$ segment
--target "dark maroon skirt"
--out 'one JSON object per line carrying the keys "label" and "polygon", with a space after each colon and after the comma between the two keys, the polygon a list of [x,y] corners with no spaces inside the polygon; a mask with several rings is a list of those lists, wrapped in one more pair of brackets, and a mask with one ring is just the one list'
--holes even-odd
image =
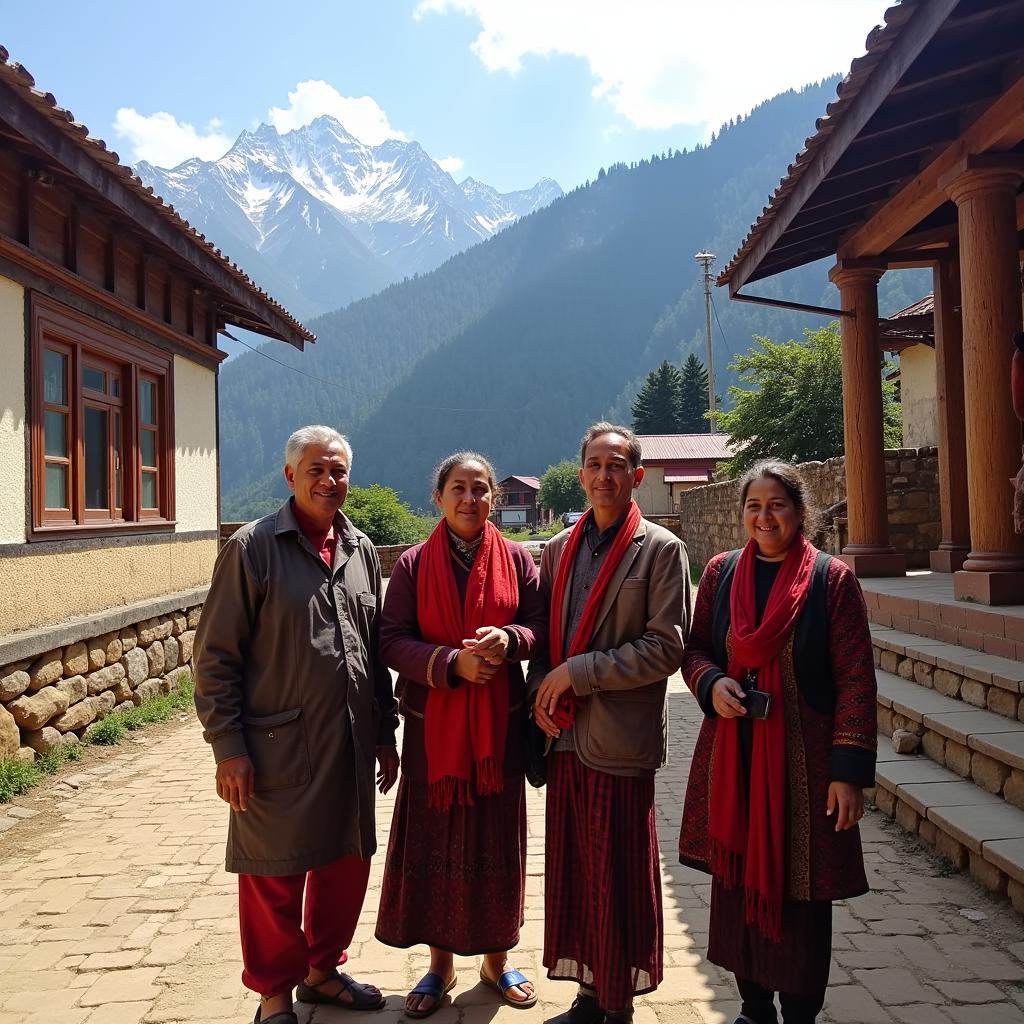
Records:
{"label": "dark maroon skirt", "polygon": [[745,900],[742,885],[728,889],[716,878],[712,883],[708,960],[724,968],[740,978],[753,982],[769,991],[796,994],[823,992],[827,986],[831,960],[832,922],[830,901],[796,901],[787,899],[783,904],[782,941],[776,944],[754,926],[745,922]]}
{"label": "dark maroon skirt", "polygon": [[428,808],[422,718],[406,715],[403,741],[402,772],[389,839],[376,930],[377,940],[400,949],[423,943],[463,956],[506,951],[516,946],[523,919],[526,867],[527,831],[522,751],[518,730],[522,728],[521,713],[512,715],[506,749],[503,791],[489,796],[475,797],[473,805],[454,804],[447,812]]}
{"label": "dark maroon skirt", "polygon": [[545,931],[543,962],[551,979],[573,980],[596,991],[601,1008],[620,1011],[631,1006],[634,996],[655,990],[663,976],[663,928],[660,861],[654,814],[654,779],[615,776],[586,767],[573,751],[549,754],[546,814]]}

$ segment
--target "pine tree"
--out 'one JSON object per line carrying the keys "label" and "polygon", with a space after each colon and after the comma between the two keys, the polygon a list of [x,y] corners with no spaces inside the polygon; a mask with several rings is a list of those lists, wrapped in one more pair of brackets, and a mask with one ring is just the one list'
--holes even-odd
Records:
{"label": "pine tree", "polygon": [[709,381],[707,368],[692,352],[683,365],[681,376],[679,404],[680,408],[679,433],[703,433],[708,431],[708,423],[705,417],[708,407],[708,385]]}
{"label": "pine tree", "polygon": [[638,434],[668,434],[679,433],[680,411],[679,402],[682,379],[679,369],[664,360],[661,365],[649,374],[631,406],[634,421],[633,428]]}

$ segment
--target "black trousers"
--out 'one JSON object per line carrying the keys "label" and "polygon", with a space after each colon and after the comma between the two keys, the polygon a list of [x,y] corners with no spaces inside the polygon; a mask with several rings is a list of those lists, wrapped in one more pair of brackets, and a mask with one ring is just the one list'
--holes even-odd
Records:
{"label": "black trousers", "polygon": [[[736,982],[742,1000],[741,1013],[756,1024],[777,1024],[778,1019],[774,1001],[775,993],[762,987],[751,981],[736,976]],[[813,1024],[822,1008],[825,1000],[825,988],[818,992],[808,993],[779,993],[783,1024]]]}

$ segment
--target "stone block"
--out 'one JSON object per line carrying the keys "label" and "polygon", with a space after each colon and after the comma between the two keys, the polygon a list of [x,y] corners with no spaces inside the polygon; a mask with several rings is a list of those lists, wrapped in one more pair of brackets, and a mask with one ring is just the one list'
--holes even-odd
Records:
{"label": "stone block", "polygon": [[119,662],[102,668],[90,674],[87,679],[89,695],[95,695],[111,689],[125,679],[126,675],[125,667]]}
{"label": "stone block", "polygon": [[26,693],[8,704],[7,709],[12,714],[17,725],[23,730],[31,730],[40,729],[53,718],[63,714],[70,706],[68,696],[54,686],[48,686],[30,694]]}
{"label": "stone block", "polygon": [[1006,895],[1008,887],[1008,877],[994,865],[984,859],[982,855],[971,851],[969,857],[969,868],[971,876],[989,891],[998,895]]}
{"label": "stone block", "polygon": [[132,696],[132,700],[135,705],[139,706],[160,694],[160,681],[155,679],[147,679],[136,687]]}
{"label": "stone block", "polygon": [[70,708],[65,712],[50,721],[51,727],[61,733],[72,732],[76,730],[83,729],[95,719],[96,713],[91,698],[82,701]]}
{"label": "stone block", "polygon": [[1016,719],[1019,699],[1017,694],[997,686],[989,686],[986,698],[988,709],[1007,718]]}
{"label": "stone block", "polygon": [[202,607],[203,606],[199,605],[188,609],[186,618],[188,630],[194,630],[198,625]]}
{"label": "stone block", "polygon": [[62,674],[66,676],[85,675],[90,671],[88,646],[83,640],[69,645],[64,652],[62,664],[63,668]]}
{"label": "stone block", "polygon": [[101,720],[107,716],[115,707],[117,702],[115,696],[112,691],[108,690],[100,694],[87,698],[94,711],[96,720]]}
{"label": "stone block", "polygon": [[988,688],[985,684],[973,679],[965,679],[960,690],[960,699],[966,703],[976,707],[984,709],[986,705],[987,690]]}
{"label": "stone block", "polygon": [[98,638],[97,642],[103,650],[104,660],[104,664],[112,664],[118,662],[123,652],[123,646],[120,640],[118,631],[109,632]]}
{"label": "stone block", "polygon": [[103,667],[106,663],[106,641],[101,637],[87,641],[89,669],[94,671]]}
{"label": "stone block", "polygon": [[178,637],[185,632],[188,628],[187,618],[185,613],[179,611],[174,613],[170,616],[172,624],[171,636]]}
{"label": "stone block", "polygon": [[161,675],[163,671],[165,660],[165,655],[162,641],[155,641],[145,648],[148,665],[147,676],[151,678],[157,677]]}
{"label": "stone block", "polygon": [[947,738],[945,746],[944,765],[964,778],[971,778],[971,752],[968,747],[954,740]]}
{"label": "stone block", "polygon": [[136,707],[131,698],[126,701],[121,702],[116,705],[114,711],[122,713]]}
{"label": "stone block", "polygon": [[909,718],[904,715],[894,711],[892,715],[892,722],[893,732],[902,731],[913,731],[915,724]]}
{"label": "stone block", "polygon": [[106,692],[113,694],[116,705],[125,702],[131,703],[132,689],[126,677],[122,677],[116,685]]}
{"label": "stone block", "polygon": [[899,663],[897,667],[897,674],[902,678],[909,680],[913,679],[914,675],[914,663],[912,659],[908,658],[903,658]]}
{"label": "stone block", "polygon": [[79,745],[81,739],[73,730],[65,733],[61,734],[61,745],[65,747],[71,747]]}
{"label": "stone block", "polygon": [[896,652],[886,650],[882,650],[880,654],[880,666],[882,670],[893,674],[897,673],[900,657]]}
{"label": "stone block", "polygon": [[190,670],[185,666],[181,666],[166,674],[163,681],[166,683],[166,688],[162,687],[163,692],[171,692],[178,689],[182,682],[190,678],[191,674]]}
{"label": "stone block", "polygon": [[134,627],[131,626],[120,629],[119,636],[122,646],[122,654],[135,648],[138,643],[137,631]]}
{"label": "stone block", "polygon": [[89,691],[86,677],[81,675],[77,675],[70,678],[61,680],[56,684],[56,688],[67,694],[70,706],[78,703],[88,695]]}
{"label": "stone block", "polygon": [[926,819],[922,819],[919,825],[918,832],[918,837],[929,846],[934,847],[938,830],[936,825],[931,821]]}
{"label": "stone block", "polygon": [[131,647],[123,654],[120,663],[124,670],[131,686],[135,688],[147,678],[149,667],[148,659],[144,650],[138,647]]}
{"label": "stone block", "polygon": [[163,641],[164,657],[164,662],[163,671],[168,672],[176,668],[179,662],[180,646],[176,637],[172,636],[167,638]]}
{"label": "stone block", "polygon": [[155,642],[164,640],[171,635],[173,627],[172,619],[168,616],[145,619],[137,625],[138,641],[141,646],[149,646]]}
{"label": "stone block", "polygon": [[938,764],[945,765],[945,748],[946,740],[944,736],[932,730],[926,730],[922,738],[922,747],[925,755]]}
{"label": "stone block", "polygon": [[1012,769],[1010,776],[1004,783],[1002,794],[1003,798],[1009,803],[1021,809],[1024,809],[1024,773],[1017,769]]}
{"label": "stone block", "polygon": [[891,818],[895,813],[896,798],[893,793],[879,785],[875,787],[874,802],[876,807],[883,813]]}
{"label": "stone block", "polygon": [[933,680],[934,666],[921,662],[914,662],[914,679],[920,685],[930,688],[933,686]]}
{"label": "stone block", "polygon": [[958,697],[964,679],[959,675],[944,669],[935,669],[933,676],[933,686],[935,690],[947,696],[954,697]]}
{"label": "stone block", "polygon": [[21,745],[20,730],[12,714],[4,708],[0,706],[0,760],[15,756]]}
{"label": "stone block", "polygon": [[0,702],[5,702],[14,699],[27,691],[30,683],[30,676],[26,670],[10,667],[3,670],[0,676]]}
{"label": "stone block", "polygon": [[187,630],[178,637],[179,647],[179,663],[184,665],[192,662],[193,649],[195,634],[195,630]]}
{"label": "stone block", "polygon": [[879,730],[885,734],[891,736],[893,729],[893,714],[892,709],[880,706],[877,710],[877,722]]}
{"label": "stone block", "polygon": [[25,744],[39,754],[47,754],[62,744],[62,734],[54,728],[48,726],[38,730],[25,731],[23,735]]}
{"label": "stone block", "polygon": [[937,829],[935,845],[936,851],[956,868],[962,871],[968,864],[967,849],[952,836],[941,829]]}
{"label": "stone block", "polygon": [[910,804],[903,800],[897,798],[895,812],[895,819],[898,824],[908,832],[912,834],[916,834],[921,820],[921,816],[917,812]]}
{"label": "stone block", "polygon": [[1006,764],[978,751],[974,751],[971,760],[971,777],[976,784],[991,793],[998,795],[1002,792],[1003,786],[1011,774],[1011,770]]}
{"label": "stone block", "polygon": [[36,751],[29,747],[20,747],[14,756],[17,761],[32,764],[36,759]]}
{"label": "stone block", "polygon": [[50,651],[38,657],[28,670],[30,678],[29,691],[36,691],[51,685],[61,678],[64,674],[62,655],[62,650],[58,648]]}
{"label": "stone block", "polygon": [[1010,878],[1008,881],[1008,888],[1007,893],[1015,910],[1020,914],[1024,914],[1024,885],[1014,879]]}
{"label": "stone block", "polygon": [[901,729],[895,731],[892,735],[891,739],[894,752],[901,754],[915,754],[921,745],[921,738],[910,731]]}

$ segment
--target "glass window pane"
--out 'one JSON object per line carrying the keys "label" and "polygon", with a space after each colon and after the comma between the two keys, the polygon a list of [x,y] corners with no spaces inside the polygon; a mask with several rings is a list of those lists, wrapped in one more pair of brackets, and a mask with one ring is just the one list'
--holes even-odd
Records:
{"label": "glass window pane", "polygon": [[67,414],[53,411],[44,411],[44,448],[46,456],[68,457],[67,438]]}
{"label": "glass window pane", "polygon": [[83,386],[88,389],[101,392],[106,394],[106,373],[99,369],[87,365],[83,367]]}
{"label": "glass window pane", "polygon": [[114,375],[111,380],[111,395],[115,397],[120,397],[120,379]]}
{"label": "glass window pane", "polygon": [[115,496],[114,507],[120,509],[122,505],[122,477],[123,473],[122,458],[122,448],[121,417],[119,412],[113,412],[113,432],[112,445],[114,450]]}
{"label": "glass window pane", "polygon": [[140,422],[150,424],[156,423],[156,399],[155,392],[156,390],[154,382],[141,379],[139,387],[140,407]]}
{"label": "glass window pane", "polygon": [[110,504],[108,483],[109,472],[108,413],[104,410],[86,407],[84,411],[85,485],[85,508],[90,509],[108,509]]}
{"label": "glass window pane", "polygon": [[63,465],[47,464],[45,468],[45,506],[49,509],[67,509],[67,467]]}
{"label": "glass window pane", "polygon": [[143,430],[141,434],[141,443],[142,465],[152,467],[157,466],[156,457],[156,433],[152,431]]}
{"label": "glass window pane", "polygon": [[43,394],[44,402],[57,405],[67,405],[66,394],[66,374],[67,356],[51,350],[44,350],[43,359]]}
{"label": "glass window pane", "polygon": [[157,477],[155,473],[147,472],[143,472],[142,477],[142,507],[146,509],[154,509],[158,507],[157,496]]}

